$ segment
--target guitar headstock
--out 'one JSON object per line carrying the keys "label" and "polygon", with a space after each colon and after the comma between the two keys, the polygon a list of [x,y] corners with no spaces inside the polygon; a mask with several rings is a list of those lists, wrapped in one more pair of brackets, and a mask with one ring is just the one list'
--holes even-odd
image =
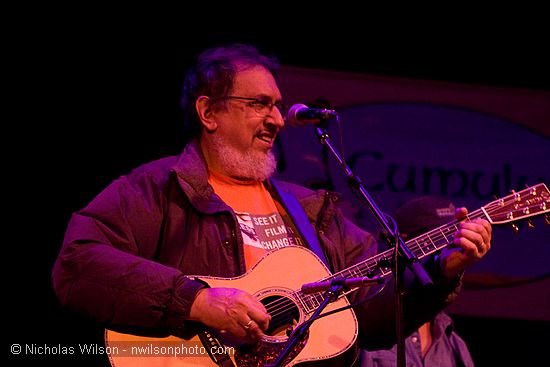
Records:
{"label": "guitar headstock", "polygon": [[543,182],[509,195],[500,199],[495,200],[482,208],[491,224],[500,224],[507,223],[534,216],[550,212],[550,193],[547,187]]}

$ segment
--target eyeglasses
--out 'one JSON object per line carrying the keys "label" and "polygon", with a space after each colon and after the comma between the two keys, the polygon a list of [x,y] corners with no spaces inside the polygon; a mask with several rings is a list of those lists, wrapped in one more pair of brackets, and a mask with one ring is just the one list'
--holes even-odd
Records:
{"label": "eyeglasses", "polygon": [[273,107],[277,107],[282,116],[286,119],[286,115],[288,111],[288,106],[281,101],[273,102],[269,97],[261,98],[255,98],[235,96],[226,96],[223,98],[229,99],[233,99],[237,100],[248,101],[246,105],[254,110],[257,114],[261,116],[265,116],[272,112]]}

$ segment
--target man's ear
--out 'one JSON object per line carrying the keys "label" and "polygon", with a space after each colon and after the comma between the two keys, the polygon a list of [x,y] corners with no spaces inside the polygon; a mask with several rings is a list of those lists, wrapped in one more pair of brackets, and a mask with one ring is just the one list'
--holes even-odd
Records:
{"label": "man's ear", "polygon": [[198,115],[201,121],[202,126],[209,132],[213,132],[217,129],[218,125],[214,118],[214,114],[211,107],[210,102],[210,98],[207,96],[201,96],[197,98],[195,105]]}

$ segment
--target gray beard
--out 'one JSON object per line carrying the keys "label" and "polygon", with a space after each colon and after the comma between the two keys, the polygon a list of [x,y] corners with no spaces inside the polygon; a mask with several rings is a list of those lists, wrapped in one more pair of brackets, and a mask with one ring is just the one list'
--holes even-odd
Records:
{"label": "gray beard", "polygon": [[223,138],[212,136],[212,148],[217,157],[219,163],[230,177],[236,178],[263,181],[272,176],[276,169],[276,160],[274,155],[271,150],[266,153],[255,151],[240,152],[225,142]]}

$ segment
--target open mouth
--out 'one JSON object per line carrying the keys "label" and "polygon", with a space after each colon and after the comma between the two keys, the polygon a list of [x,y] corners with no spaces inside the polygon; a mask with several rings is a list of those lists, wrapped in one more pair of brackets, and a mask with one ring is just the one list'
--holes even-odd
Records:
{"label": "open mouth", "polygon": [[256,135],[256,138],[265,142],[270,145],[272,145],[275,138],[275,134],[267,133],[260,133]]}

